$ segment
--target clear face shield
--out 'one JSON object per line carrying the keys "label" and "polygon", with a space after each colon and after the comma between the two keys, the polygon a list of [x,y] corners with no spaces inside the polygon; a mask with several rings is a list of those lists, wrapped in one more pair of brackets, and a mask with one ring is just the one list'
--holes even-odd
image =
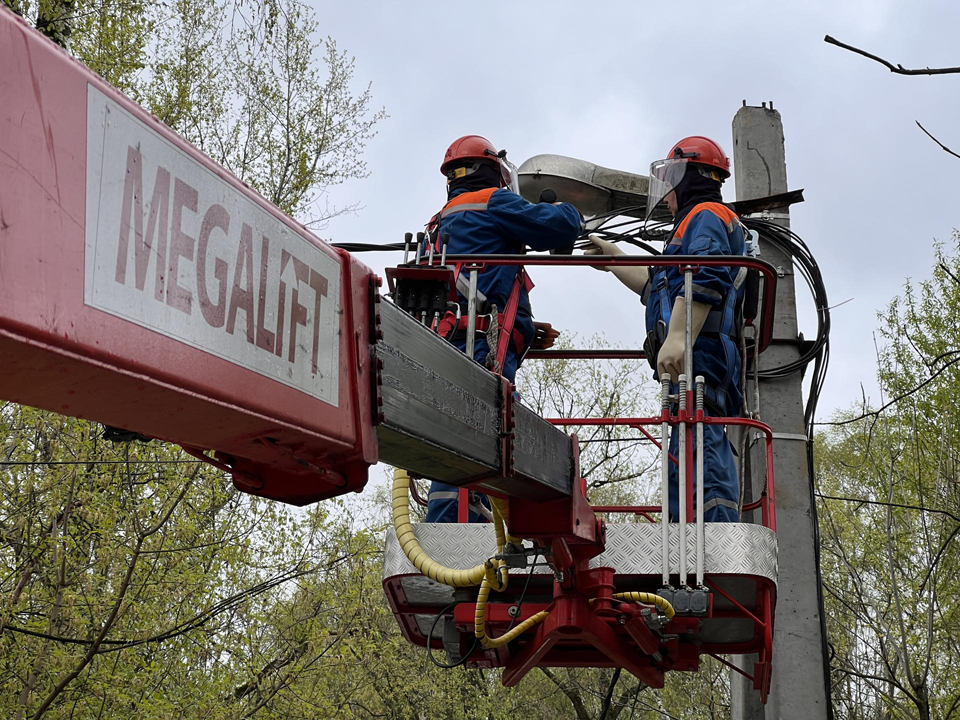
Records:
{"label": "clear face shield", "polygon": [[649,176],[649,184],[645,219],[650,220],[656,208],[666,197],[670,192],[674,190],[685,175],[688,158],[676,158],[655,161],[651,164]]}
{"label": "clear face shield", "polygon": [[505,155],[500,158],[500,168],[503,181],[504,187],[519,195],[519,177],[517,167],[510,162]]}

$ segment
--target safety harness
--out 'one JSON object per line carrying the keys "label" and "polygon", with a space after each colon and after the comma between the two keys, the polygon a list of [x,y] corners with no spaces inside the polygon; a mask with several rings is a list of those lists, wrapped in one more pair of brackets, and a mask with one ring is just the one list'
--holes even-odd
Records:
{"label": "safety harness", "polygon": [[[742,311],[742,301],[738,296],[741,287],[747,279],[748,273],[747,268],[741,267],[733,281],[733,289],[724,297],[714,290],[694,284],[693,291],[716,297],[721,303],[710,310],[698,337],[726,335],[737,341],[741,324],[739,315]],[[641,296],[645,307],[654,293],[659,294],[660,318],[655,327],[648,332],[644,344],[645,354],[652,368],[656,370],[656,361],[659,351],[666,339],[673,307],[669,296],[669,283],[666,269],[662,269],[650,276]],[[682,237],[691,218],[701,210],[712,212],[731,227],[733,222],[740,223],[734,211],[719,203],[702,203],[695,206],[675,229],[668,240],[665,253],[676,252],[682,246]]]}
{"label": "safety harness", "polygon": [[[492,370],[501,372],[509,348],[513,347],[518,356],[522,358],[530,344],[523,334],[515,327],[522,291],[530,292],[535,286],[523,266],[518,266],[505,308],[501,311],[477,290],[477,312],[475,332],[486,337],[489,344],[488,365],[492,364],[489,357],[495,358]],[[430,221],[427,226],[428,243],[434,245],[434,251],[439,253],[442,248],[439,227],[440,221],[458,213],[469,211],[487,211],[489,198],[498,188],[490,188],[484,190],[464,193],[450,200]],[[436,332],[450,341],[462,340],[467,331],[469,319],[465,312],[455,313],[448,310],[441,319]],[[453,270],[458,292],[466,298],[469,292],[469,283],[463,271],[463,263],[456,263]]]}

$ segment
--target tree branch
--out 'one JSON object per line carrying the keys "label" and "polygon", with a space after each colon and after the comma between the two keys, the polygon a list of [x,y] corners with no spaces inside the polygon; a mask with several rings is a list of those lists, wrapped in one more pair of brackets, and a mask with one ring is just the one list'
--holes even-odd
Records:
{"label": "tree branch", "polygon": [[[951,367],[960,361],[960,357],[957,357],[944,364],[940,369],[915,387],[898,395],[880,407],[878,410],[864,413],[859,416],[845,420],[840,421],[820,422],[813,423],[818,426],[842,426],[857,422],[863,419],[870,417],[879,416],[883,411],[902,400],[916,393],[925,387]],[[952,353],[960,351],[950,351]]]}
{"label": "tree branch", "polygon": [[860,49],[841,42],[826,34],[824,41],[855,53],[865,57],[883,65],[893,73],[904,75],[928,75],[951,74],[960,74],[960,67],[940,68],[932,68],[908,69],[899,64],[895,65],[882,58]]}
{"label": "tree branch", "polygon": [[944,510],[913,505],[856,498],[828,495],[817,492],[816,496],[822,499],[829,500],[833,500],[888,507],[895,507],[920,511],[929,513],[942,514],[960,522],[960,517],[948,511]]}
{"label": "tree branch", "polygon": [[[921,130],[943,150],[949,154],[955,157],[960,158],[960,154],[956,153],[946,146],[935,137],[920,124],[919,121],[915,121],[918,126]],[[951,277],[955,280],[957,279],[950,273]]]}
{"label": "tree branch", "polygon": [[578,720],[591,720],[582,699],[579,694],[561,682],[554,674],[544,667],[540,667],[541,672],[567,696],[571,703],[577,716]]}

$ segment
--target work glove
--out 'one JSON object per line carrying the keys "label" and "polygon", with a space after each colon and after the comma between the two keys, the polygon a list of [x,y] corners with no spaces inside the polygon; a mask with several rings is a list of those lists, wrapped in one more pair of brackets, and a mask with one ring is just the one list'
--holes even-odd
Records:
{"label": "work glove", "polygon": [[[649,277],[649,268],[635,266],[631,267],[614,265],[612,266],[593,266],[600,270],[612,272],[623,284],[637,294],[641,295]],[[604,240],[597,235],[593,234],[587,236],[591,246],[584,250],[584,256],[601,255],[613,256],[625,255],[624,251],[617,247],[614,243]]]}
{"label": "work glove", "polygon": [[[587,237],[591,247],[586,248],[583,254],[586,256],[595,256],[600,255],[613,256],[626,254],[613,243],[602,239],[597,234],[592,234]],[[611,270],[611,266],[593,266],[595,269],[607,272]]]}
{"label": "work glove", "polygon": [[559,331],[555,330],[550,323],[534,321],[535,335],[531,345],[531,349],[540,350],[545,350],[551,348],[560,334]]}
{"label": "work glove", "polygon": [[[675,383],[678,379],[680,374],[684,374],[685,328],[686,311],[684,297],[678,297],[675,301],[671,316],[671,320],[666,339],[660,349],[657,358],[657,367],[659,378],[668,374]],[[709,304],[698,302],[692,302],[692,343],[695,343],[711,309]],[[691,383],[693,378],[687,378]]]}

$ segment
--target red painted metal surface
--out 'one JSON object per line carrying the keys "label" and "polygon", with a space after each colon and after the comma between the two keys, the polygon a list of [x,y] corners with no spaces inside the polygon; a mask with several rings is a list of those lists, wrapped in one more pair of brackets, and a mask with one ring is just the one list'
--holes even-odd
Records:
{"label": "red painted metal surface", "polygon": [[[707,573],[704,580],[713,593],[705,618],[675,616],[657,634],[648,627],[639,604],[612,600],[612,593],[627,588],[654,591],[660,586],[660,575],[636,578],[614,577],[614,568],[589,568],[589,559],[599,553],[605,543],[605,525],[594,513],[632,513],[652,522],[662,509],[657,506],[588,506],[583,479],[572,499],[534,505],[510,499],[511,532],[549,547],[549,563],[560,575],[550,580],[552,603],[543,602],[545,576],[534,576],[530,594],[514,619],[509,609],[516,606],[523,583],[511,583],[506,593],[496,595],[486,609],[486,633],[494,638],[542,610],[551,613],[545,621],[507,646],[494,650],[477,649],[472,642],[476,604],[462,601],[454,608],[453,623],[461,633],[460,651],[468,656],[467,667],[503,667],[503,684],[512,686],[534,667],[622,667],[653,687],[662,687],[664,672],[698,670],[700,655],[758,654],[751,678],[764,703],[770,691],[774,609],[777,585],[766,577],[751,576],[754,589],[749,599],[738,599],[722,587],[728,575]],[[760,499],[744,509],[761,508],[763,525],[776,531],[772,445],[772,431],[761,422],[744,418],[711,418],[694,411],[665,417],[674,426],[685,419],[693,429],[693,422],[747,426],[764,433],[767,453],[766,484]],[[417,645],[427,644],[414,619],[417,614],[432,615],[436,608],[411,606],[403,593],[401,576],[384,580],[384,590],[406,638]],[[708,643],[699,634],[701,620],[748,622],[752,628],[747,640]],[[556,418],[549,420],[559,426],[596,425],[639,427],[661,424],[663,416],[644,418]],[[688,497],[693,498],[693,463],[688,463]],[[440,638],[433,638],[433,648],[442,649]]]}
{"label": "red painted metal surface", "polygon": [[637,267],[677,267],[680,271],[691,270],[695,272],[703,267],[742,267],[759,272],[763,276],[764,298],[761,317],[756,329],[760,352],[764,351],[772,341],[777,281],[777,269],[765,260],[744,256],[673,255],[621,255],[614,257],[593,256],[495,255],[478,256],[474,255],[447,255],[447,263],[470,262],[470,267],[482,271],[485,267],[502,266],[579,266],[602,267],[616,266]]}
{"label": "red painted metal surface", "polygon": [[245,490],[299,505],[362,488],[377,454],[370,400],[368,317],[370,270],[347,254],[326,245],[5,9],[0,7],[0,286],[0,398],[129,429],[201,450],[216,450],[220,462],[237,470],[236,483]]}

